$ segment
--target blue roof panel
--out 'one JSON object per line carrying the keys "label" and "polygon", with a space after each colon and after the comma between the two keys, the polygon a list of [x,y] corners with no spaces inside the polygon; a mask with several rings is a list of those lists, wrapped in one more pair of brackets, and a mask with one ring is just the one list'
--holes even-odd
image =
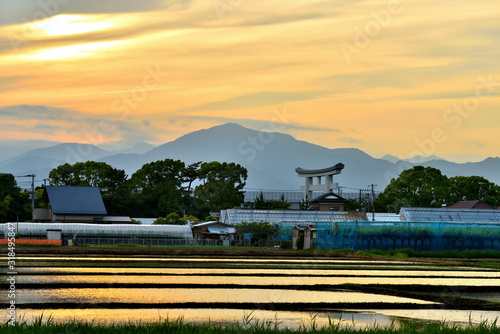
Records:
{"label": "blue roof panel", "polygon": [[102,199],[100,191],[98,187],[76,187],[54,186],[47,186],[45,190],[50,202],[53,214],[65,214],[88,215],[108,215]]}

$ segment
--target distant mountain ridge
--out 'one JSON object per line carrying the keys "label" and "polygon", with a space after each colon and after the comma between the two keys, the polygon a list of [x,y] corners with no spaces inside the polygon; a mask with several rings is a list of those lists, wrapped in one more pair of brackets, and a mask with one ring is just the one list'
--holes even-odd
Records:
{"label": "distant mountain ridge", "polygon": [[[290,135],[276,132],[265,132],[249,129],[234,123],[229,123],[210,128],[192,132],[180,137],[175,140],[153,148],[143,153],[107,151],[91,145],[79,144],[61,144],[46,148],[40,148],[0,161],[0,171],[21,175],[34,172],[39,180],[46,178],[51,169],[62,163],[91,160],[103,161],[117,168],[124,169],[129,176],[146,163],[167,158],[183,160],[186,164],[198,161],[222,161],[239,163],[248,169],[247,189],[292,190],[298,190],[304,182],[295,172],[295,168],[299,167],[311,169],[328,167],[340,162],[344,164],[345,168],[340,175],[334,176],[334,181],[345,187],[365,189],[371,184],[377,184],[376,190],[382,191],[393,177],[397,177],[402,170],[410,168],[417,164],[403,160],[391,161],[375,158],[358,149],[352,148],[331,149],[296,139]],[[418,164],[438,168],[447,176],[462,176],[479,175],[500,185],[500,158],[489,158],[480,162],[461,164],[448,161],[433,156]]]}
{"label": "distant mountain ridge", "polygon": [[428,162],[434,160],[446,160],[437,156],[433,155],[426,157],[419,155],[412,157],[408,159],[401,159],[395,156],[389,154],[385,154],[381,159],[383,159],[391,162],[396,163],[399,161],[405,161],[417,164],[419,163],[423,163]]}

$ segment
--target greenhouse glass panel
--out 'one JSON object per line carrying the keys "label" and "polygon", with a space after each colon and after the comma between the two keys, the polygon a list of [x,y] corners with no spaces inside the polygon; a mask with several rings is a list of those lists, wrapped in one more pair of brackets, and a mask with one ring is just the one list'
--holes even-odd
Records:
{"label": "greenhouse glass panel", "polygon": [[[63,237],[71,237],[75,236],[82,237],[146,237],[169,238],[193,239],[191,228],[186,225],[148,225],[104,224],[78,224],[74,223],[64,224],[46,223],[48,224],[36,223],[16,223],[17,227],[17,232],[23,237],[47,237],[47,229],[60,229]],[[7,224],[3,225],[3,234],[6,235]]]}

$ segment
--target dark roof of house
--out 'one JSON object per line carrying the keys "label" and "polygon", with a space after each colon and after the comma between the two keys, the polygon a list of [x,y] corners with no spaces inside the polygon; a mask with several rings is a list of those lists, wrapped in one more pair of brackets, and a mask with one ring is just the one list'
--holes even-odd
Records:
{"label": "dark roof of house", "polygon": [[55,186],[46,186],[44,194],[44,200],[50,202],[53,214],[89,215],[108,215],[102,199],[100,191],[98,187],[77,187]]}
{"label": "dark roof of house", "polygon": [[311,203],[347,203],[350,201],[332,192],[328,192],[315,198],[311,200]]}
{"label": "dark roof of house", "polygon": [[461,201],[448,206],[447,207],[447,208],[468,209],[495,209],[495,207],[489,205],[479,200],[475,200],[477,201]]}

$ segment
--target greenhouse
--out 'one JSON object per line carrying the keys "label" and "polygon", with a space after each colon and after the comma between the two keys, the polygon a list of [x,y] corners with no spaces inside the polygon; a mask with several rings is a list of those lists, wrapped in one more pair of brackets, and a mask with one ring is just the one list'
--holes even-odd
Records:
{"label": "greenhouse", "polygon": [[295,210],[256,210],[234,209],[230,209],[226,210],[222,210],[220,221],[228,224],[235,225],[242,222],[265,221],[272,223],[283,222],[334,222],[366,219],[366,214],[363,212],[352,212],[330,211]]}
{"label": "greenhouse", "polygon": [[[316,232],[315,238],[312,243],[319,249],[337,249],[348,248],[353,250],[376,249],[392,249],[409,248],[421,250],[455,250],[478,249],[489,249],[500,250],[500,223],[413,222],[381,222],[359,221],[324,223],[319,222],[314,224]],[[292,240],[292,231],[295,225],[291,223],[280,223],[278,235],[275,240]]]}
{"label": "greenhouse", "polygon": [[[62,235],[66,237],[96,237],[119,238],[158,238],[181,239],[192,239],[193,235],[190,227],[186,225],[139,225],[125,224],[121,225],[117,224],[75,224],[67,223],[63,224],[51,223],[14,223],[9,226],[15,226],[18,234],[22,237],[47,238],[47,230],[61,230]],[[4,238],[7,234],[8,224],[3,224],[2,231]]]}
{"label": "greenhouse", "polygon": [[435,222],[482,222],[487,223],[496,222],[500,222],[500,210],[496,209],[465,209],[443,208],[424,208],[402,207],[400,213],[400,215],[403,221]]}

